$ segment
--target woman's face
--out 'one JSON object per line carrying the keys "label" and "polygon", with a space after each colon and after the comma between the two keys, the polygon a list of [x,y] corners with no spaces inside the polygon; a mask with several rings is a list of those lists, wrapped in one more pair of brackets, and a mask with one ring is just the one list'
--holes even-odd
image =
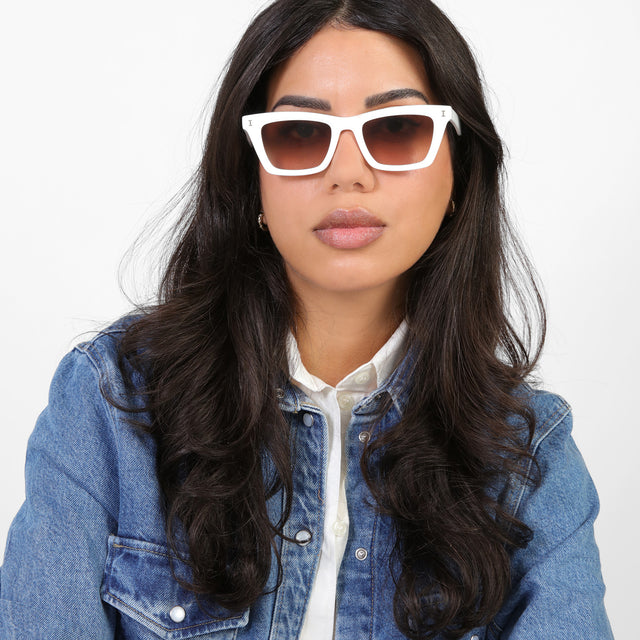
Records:
{"label": "woman's face", "polygon": [[[271,175],[260,166],[260,181],[264,221],[284,261],[293,289],[304,300],[306,294],[333,292],[352,293],[376,289],[389,295],[401,290],[402,277],[429,247],[441,224],[449,203],[453,180],[450,152],[446,135],[432,165],[418,170],[394,172],[373,169],[366,163],[351,131],[343,131],[330,166],[322,173],[296,177]],[[322,29],[275,71],[268,86],[266,111],[312,111],[343,116],[354,115],[384,107],[434,102],[422,61],[413,48],[397,39],[370,30],[329,27]],[[358,230],[338,228],[346,221],[366,227]],[[397,90],[407,90],[404,97],[397,97]]]}

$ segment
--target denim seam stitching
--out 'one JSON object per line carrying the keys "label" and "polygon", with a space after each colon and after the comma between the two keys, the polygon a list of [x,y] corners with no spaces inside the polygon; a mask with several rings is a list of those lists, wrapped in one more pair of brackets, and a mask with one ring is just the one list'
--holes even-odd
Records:
{"label": "denim seam stitching", "polygon": [[114,406],[107,402],[102,392],[102,386],[103,380],[109,387],[109,391],[113,392],[112,386],[107,373],[108,368],[104,359],[94,343],[94,341],[86,344],[85,348],[81,352],[85,354],[98,375],[98,383],[101,401],[106,408],[112,420],[112,426],[116,427],[117,417]]}
{"label": "denim seam stitching", "polygon": [[[89,342],[84,344],[82,348],[76,347],[80,353],[84,354],[94,370],[97,377],[97,381],[101,404],[106,410],[107,414],[110,418],[115,448],[118,456],[116,463],[119,467],[120,445],[120,441],[117,428],[118,420],[118,416],[115,408],[106,399],[102,392],[103,382],[109,387],[109,391],[113,392],[112,385],[108,375],[108,368],[102,355],[99,351],[95,342],[97,338]],[[123,330],[108,331],[108,335],[125,332]],[[121,504],[117,505],[120,511]],[[120,517],[120,512],[117,517]]]}
{"label": "denim seam stitching", "polygon": [[[305,614],[302,621],[303,623],[306,613],[318,568],[319,554],[315,554],[314,568],[307,585],[304,607]],[[321,451],[323,455],[327,455],[328,449],[325,440],[325,434],[327,431],[328,426],[324,415],[320,410],[320,414],[325,420],[321,434]],[[322,489],[325,485],[326,464],[322,464],[320,471],[320,481],[316,495],[320,497]],[[320,509],[322,516],[322,524],[319,528],[318,534],[324,535],[324,529],[326,512],[324,508],[324,500]]]}
{"label": "denim seam stitching", "polygon": [[[55,466],[63,470],[69,479],[89,496],[93,500],[98,504],[109,517],[113,517],[110,511],[101,500],[97,497],[83,485],[79,481],[79,479],[67,474],[65,469],[56,462]],[[100,369],[84,347],[85,345],[89,345],[91,343],[83,343],[83,345],[78,345],[73,349],[78,351],[81,354],[87,356],[87,359],[91,365],[97,377],[98,386],[100,387]],[[114,423],[114,416],[109,405],[107,404],[108,413]],[[102,403],[104,403],[104,399],[100,393]]]}
{"label": "denim seam stitching", "polygon": [[373,629],[374,601],[375,585],[374,574],[373,551],[375,547],[376,534],[378,521],[378,513],[375,511],[373,526],[373,533],[370,548],[370,557],[371,595],[370,622],[370,628],[369,639],[373,640]]}
{"label": "denim seam stitching", "polygon": [[[546,425],[550,425],[547,431],[542,434],[535,444],[531,453],[534,457],[542,443],[570,413],[570,409],[564,402],[546,421]],[[513,509],[512,515],[515,516],[519,509],[527,486],[527,482],[530,478],[533,461],[529,460],[525,476],[525,481],[522,483],[521,488]]]}
{"label": "denim seam stitching", "polygon": [[119,544],[114,542],[113,545],[114,548],[121,548],[148,553],[165,557],[170,558],[180,559],[176,557],[157,551],[142,548]]}
{"label": "denim seam stitching", "polygon": [[[168,632],[182,631],[208,625],[216,622],[216,619],[209,619],[208,621],[193,625],[175,628],[166,627],[150,618],[135,608],[125,602],[116,596],[111,591],[107,591],[108,595],[128,609],[133,611],[152,624]],[[240,618],[243,616],[237,616],[230,618],[226,618],[223,620],[235,620]]]}

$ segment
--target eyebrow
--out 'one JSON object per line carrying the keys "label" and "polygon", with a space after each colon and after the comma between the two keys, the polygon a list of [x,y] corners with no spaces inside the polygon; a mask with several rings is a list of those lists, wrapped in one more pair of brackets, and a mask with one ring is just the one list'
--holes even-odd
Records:
{"label": "eyebrow", "polygon": [[427,104],[429,104],[429,100],[422,92],[415,89],[407,88],[400,89],[396,89],[373,95],[366,98],[365,103],[365,107],[370,108],[376,107],[391,101],[407,98],[415,97],[421,99]]}
{"label": "eyebrow", "polygon": [[285,95],[278,100],[272,108],[272,112],[279,106],[286,105],[301,108],[306,108],[321,111],[330,111],[331,107],[329,102],[318,98],[296,95]]}
{"label": "eyebrow", "polygon": [[[407,98],[419,98],[429,105],[429,101],[425,94],[418,90],[409,88],[402,88],[388,91],[370,96],[365,99],[365,108],[373,108],[392,101]],[[331,106],[328,101],[317,98],[299,95],[285,95],[278,100],[272,108],[272,112],[278,107],[284,105],[321,111],[331,111]]]}

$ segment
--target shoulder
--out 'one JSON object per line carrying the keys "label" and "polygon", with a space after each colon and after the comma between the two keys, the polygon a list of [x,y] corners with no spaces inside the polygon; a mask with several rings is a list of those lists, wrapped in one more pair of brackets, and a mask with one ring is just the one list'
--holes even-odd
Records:
{"label": "shoulder", "polygon": [[[120,357],[120,344],[126,332],[140,316],[125,316],[98,332],[90,339],[80,342],[63,358],[56,371],[51,388],[52,393],[64,386],[77,389],[78,393],[84,394],[85,399],[93,395],[112,400],[114,404],[127,404],[131,390],[125,383],[122,373]],[[132,375],[132,380],[137,382],[138,387],[142,381]]]}
{"label": "shoulder", "polygon": [[126,415],[119,407],[129,406],[130,390],[124,382],[119,363],[119,347],[122,337],[135,318],[125,317],[100,332],[94,337],[77,345],[60,362],[51,382],[47,407],[40,416],[32,438],[42,437],[58,443],[57,448],[61,450],[63,441],[66,445],[79,441],[81,445],[89,440],[94,442],[112,439],[119,430],[118,426],[126,421]]}
{"label": "shoulder", "polygon": [[43,466],[42,457],[60,473],[72,478],[76,487],[80,487],[101,502],[114,517],[122,517],[119,501],[120,492],[144,491],[145,497],[155,504],[157,500],[157,481],[155,473],[155,441],[145,428],[149,422],[148,414],[144,410],[142,398],[135,381],[131,384],[125,381],[120,369],[119,348],[123,335],[135,319],[128,316],[99,332],[95,337],[79,344],[62,359],[51,382],[48,404],[40,416],[30,439],[27,460],[28,467],[35,471]]}
{"label": "shoulder", "polygon": [[530,456],[526,461],[526,474],[512,476],[508,485],[510,489],[505,505],[509,513],[529,527],[533,535],[527,545],[513,552],[511,566],[513,588],[495,622],[503,631],[502,638],[552,637],[583,637],[587,631],[599,638],[610,638],[611,634],[602,602],[604,590],[593,529],[599,506],[597,493],[584,461],[571,435],[573,425],[570,407],[564,399],[554,394],[523,386],[518,392],[523,394],[535,418],[535,427],[529,450]]}
{"label": "shoulder", "polygon": [[577,491],[581,496],[587,509],[597,509],[597,499],[587,469],[572,436],[573,422],[571,408],[565,399],[558,395],[523,384],[515,392],[524,402],[534,420],[534,429],[530,440],[524,417],[513,418],[513,423],[527,443],[528,456],[521,459],[520,471],[510,474],[502,498],[503,504],[512,515],[517,517],[530,526],[541,517],[546,519],[557,505],[557,500],[562,498],[565,502],[572,503],[571,493]]}
{"label": "shoulder", "polygon": [[516,479],[512,478],[513,495],[512,513],[534,528],[552,517],[556,525],[560,525],[565,517],[594,518],[598,508],[597,494],[581,454],[572,436],[573,424],[571,409],[568,403],[558,395],[523,385],[518,391],[524,398],[535,419],[535,428],[529,447],[530,456],[525,462],[526,472]]}
{"label": "shoulder", "polygon": [[571,408],[567,401],[559,395],[524,384],[518,388],[516,394],[523,399],[535,420],[535,427],[530,446],[530,453],[536,455],[547,439],[554,436],[569,436],[572,428]]}
{"label": "shoulder", "polygon": [[41,451],[48,452],[48,457],[57,459],[62,466],[70,468],[82,461],[83,467],[94,466],[83,470],[86,478],[96,478],[96,487],[100,487],[100,479],[116,470],[123,447],[135,432],[132,418],[144,422],[145,416],[137,410],[137,395],[131,385],[126,384],[120,370],[119,357],[119,345],[124,333],[134,320],[130,317],[121,319],[92,338],[79,344],[61,360],[51,382],[47,406],[41,414],[31,435],[28,455]]}
{"label": "shoulder", "polygon": [[[107,399],[115,396],[121,400],[125,391],[117,364],[118,336],[123,324],[117,324],[93,338],[78,345],[61,360],[55,372],[50,385],[47,405],[38,418],[28,443],[25,472],[27,501],[22,511],[38,524],[42,521],[34,505],[50,505],[51,511],[60,510],[57,515],[48,519],[53,523],[63,520],[73,512],[60,504],[66,499],[78,502],[90,500],[92,504],[99,505],[99,510],[115,521],[119,510],[119,464],[126,427],[125,414]],[[82,514],[77,514],[79,521],[84,522]]]}
{"label": "shoulder", "polygon": [[98,331],[94,337],[89,340],[83,341],[76,345],[71,354],[80,359],[84,357],[102,374],[106,374],[113,371],[114,367],[118,368],[118,356],[120,343],[126,332],[136,321],[141,316],[135,315],[129,315],[119,319],[107,327]]}

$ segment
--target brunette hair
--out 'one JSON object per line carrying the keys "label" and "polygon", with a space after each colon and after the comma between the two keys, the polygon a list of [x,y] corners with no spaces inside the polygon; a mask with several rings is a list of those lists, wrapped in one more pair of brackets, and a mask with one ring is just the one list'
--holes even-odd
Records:
{"label": "brunette hair", "polygon": [[[394,608],[397,627],[409,638],[457,637],[495,616],[510,586],[510,551],[525,545],[530,532],[523,523],[508,515],[490,489],[524,461],[535,422],[518,390],[536,362],[544,335],[544,311],[529,265],[509,226],[502,200],[503,147],[489,116],[474,58],[465,41],[446,16],[429,0],[277,0],[256,17],[235,49],[220,87],[202,161],[177,230],[179,238],[161,283],[158,301],[130,325],[121,343],[121,364],[124,374],[143,373],[145,407],[152,419],[147,427],[157,440],[157,470],[166,503],[167,538],[177,553],[181,541],[188,543],[192,590],[233,610],[245,609],[265,591],[273,550],[280,566],[277,539],[290,512],[292,481],[289,429],[278,404],[276,390],[287,382],[286,334],[295,325],[292,298],[282,260],[268,234],[258,229],[257,217],[261,209],[257,160],[241,129],[241,115],[265,110],[265,93],[270,72],[326,25],[375,30],[402,39],[419,51],[435,96],[458,112],[464,132],[453,144],[455,215],[446,217],[432,245],[412,269],[405,310],[408,325],[409,403],[399,425],[374,437],[365,448],[360,467],[379,509],[395,523],[395,545],[391,566],[396,584]],[[278,491],[284,491],[285,507],[281,522],[270,523],[265,502]]]}

